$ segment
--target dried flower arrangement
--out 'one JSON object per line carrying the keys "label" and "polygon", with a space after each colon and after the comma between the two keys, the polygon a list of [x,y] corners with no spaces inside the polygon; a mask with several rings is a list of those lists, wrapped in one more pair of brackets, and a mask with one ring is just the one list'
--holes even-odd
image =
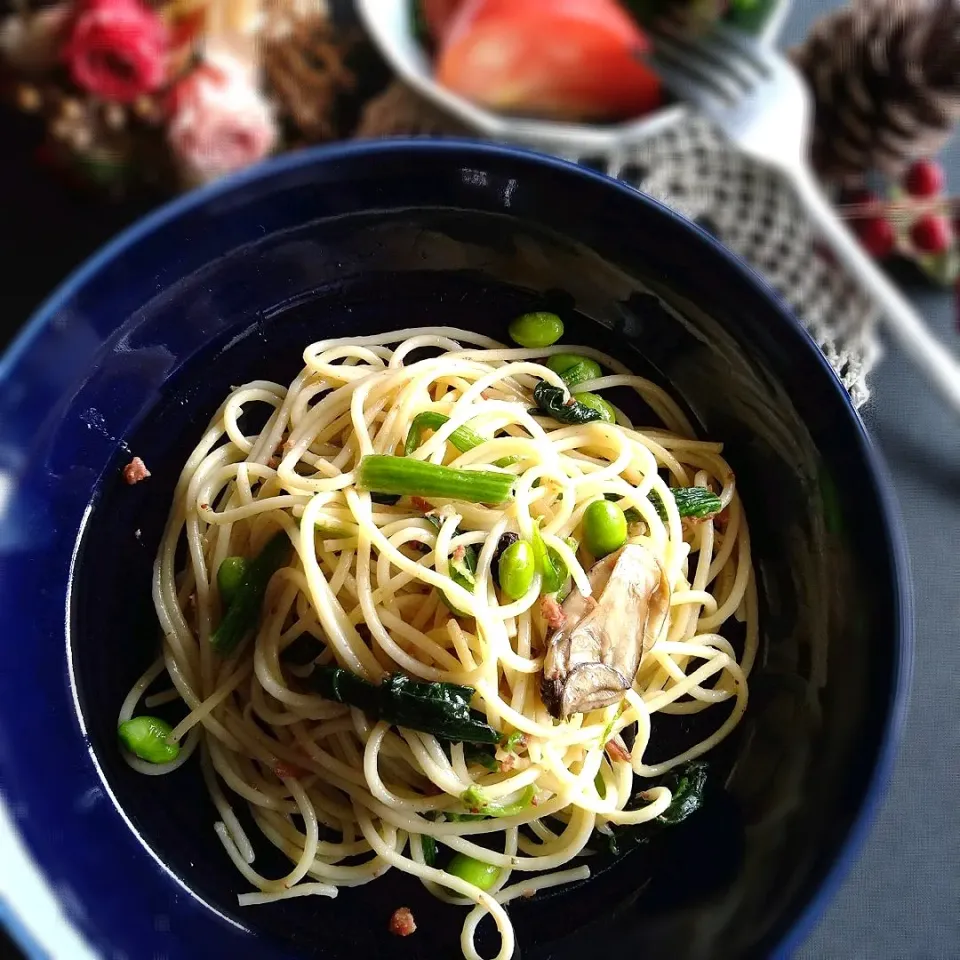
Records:
{"label": "dried flower arrangement", "polygon": [[203,183],[243,168],[280,149],[332,139],[341,134],[335,124],[337,98],[351,89],[354,80],[346,62],[351,41],[334,33],[321,0],[175,0],[154,5],[144,0],[69,0],[44,7],[17,6],[0,21],[0,91],[20,110],[36,116],[44,131],[42,158],[86,182],[120,195],[137,183],[154,183],[171,192]]}

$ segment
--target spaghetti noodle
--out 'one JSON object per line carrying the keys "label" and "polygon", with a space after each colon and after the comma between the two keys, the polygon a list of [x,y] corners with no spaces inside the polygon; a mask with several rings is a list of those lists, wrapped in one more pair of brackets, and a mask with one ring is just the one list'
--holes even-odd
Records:
{"label": "spaghetti noodle", "polygon": [[[746,710],[748,677],[757,647],[757,603],[747,522],[720,444],[694,439],[689,421],[666,393],[590,347],[513,349],[466,330],[426,328],[314,343],[304,351],[304,368],[288,387],[256,380],[231,391],[183,468],[154,570],[153,595],[163,634],[162,654],[135,685],[121,708],[120,723],[130,720],[143,694],[165,671],[173,685],[147,704],[182,700],[188,711],[166,740],[182,746],[175,761],[154,764],[127,753],[128,763],[144,774],[168,773],[199,751],[204,779],[219,816],[215,829],[229,857],[255,892],[240,895],[241,905],[309,895],[336,897],[339,888],[367,884],[393,868],[415,876],[442,901],[471,906],[460,938],[465,959],[479,960],[474,933],[488,914],[501,934],[497,960],[512,957],[515,938],[505,906],[512,898],[588,877],[591,836],[658,818],[672,803],[670,789],[653,784],[636,804],[635,778],[654,779],[709,750],[729,734]],[[540,695],[552,610],[540,568],[519,600],[505,597],[496,580],[497,549],[505,533],[541,542],[570,578],[564,590],[589,598],[593,561],[578,538],[588,504],[604,497],[618,502],[631,518],[628,540],[653,557],[668,586],[666,620],[617,703],[557,720]],[[310,678],[337,666],[371,685],[398,674],[419,682],[471,688],[471,715],[501,738],[483,757],[473,746],[405,727],[315,691]],[[356,483],[362,457],[403,454],[414,418],[427,410],[443,415],[408,457],[433,464],[511,475],[511,499],[495,506],[442,497],[374,497]],[[562,349],[596,360],[611,373],[578,385],[576,390],[633,389],[662,420],[663,428],[638,429],[615,407],[616,420],[566,425],[529,408],[538,382],[564,390],[564,380],[541,363]],[[224,657],[214,642],[227,605],[217,574],[227,557],[255,557],[279,531],[288,539],[289,556],[267,579],[261,608],[236,650]],[[653,713],[698,713],[728,700],[725,718],[706,739],[661,763],[644,762]],[[254,869],[254,848],[232,807],[245,802],[258,830],[293,863],[287,875],[270,879]],[[693,521],[681,517],[673,491],[692,486],[712,489],[724,513]],[[439,866],[449,850],[496,867],[486,890]],[[740,656],[719,631],[731,617],[746,625]],[[449,441],[466,424],[482,441],[464,452]],[[245,415],[259,407],[269,414],[262,429],[247,433]],[[455,575],[466,550],[476,560],[467,577]]]}

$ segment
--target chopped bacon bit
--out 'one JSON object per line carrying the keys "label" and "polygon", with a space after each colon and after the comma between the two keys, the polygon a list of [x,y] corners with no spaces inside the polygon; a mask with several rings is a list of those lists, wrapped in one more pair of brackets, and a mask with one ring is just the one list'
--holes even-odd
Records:
{"label": "chopped bacon bit", "polygon": [[541,602],[541,612],[548,626],[554,629],[560,629],[566,621],[566,616],[554,597],[548,596],[544,596]]}
{"label": "chopped bacon bit", "polygon": [[267,462],[267,466],[273,469],[277,469],[281,462],[281,458],[278,456],[272,456]]}
{"label": "chopped bacon bit", "polygon": [[564,406],[571,407],[577,403],[576,399],[572,394],[566,402],[565,400]]}
{"label": "chopped bacon bit", "polygon": [[199,505],[201,510],[206,510],[210,509],[210,505],[207,503],[203,503]]}
{"label": "chopped bacon bit", "polygon": [[455,549],[452,557],[455,562],[463,562],[466,554],[465,551],[465,547],[462,545],[458,545]]}
{"label": "chopped bacon bit", "polygon": [[481,397],[486,400],[492,400],[497,398],[494,392],[490,390],[482,390],[481,393]]}
{"label": "chopped bacon bit", "polygon": [[411,500],[414,506],[423,513],[431,513],[434,509],[433,505],[423,498],[418,496],[412,496]]}
{"label": "chopped bacon bit", "polygon": [[540,800],[538,793],[534,793],[530,801],[532,806],[539,806]]}
{"label": "chopped bacon bit", "polygon": [[531,899],[535,895],[535,891],[532,889],[527,889],[521,892],[521,896],[525,899]]}
{"label": "chopped bacon bit", "polygon": [[631,753],[625,746],[618,736],[608,741],[605,745],[605,751],[610,758],[615,761],[631,761]]}
{"label": "chopped bacon bit", "polygon": [[126,484],[133,485],[151,476],[151,472],[146,467],[141,458],[137,457],[133,457],[131,461],[123,469],[123,476]]}
{"label": "chopped bacon bit", "polygon": [[510,753],[505,756],[504,758],[499,760],[499,770],[502,772],[508,772],[513,770],[517,763],[517,755]]}
{"label": "chopped bacon bit", "polygon": [[392,935],[404,937],[416,932],[416,925],[412,911],[406,907],[400,907],[391,916],[389,924],[389,930]]}
{"label": "chopped bacon bit", "polygon": [[725,531],[729,520],[729,515],[728,508],[725,507],[722,511],[713,518],[715,529],[721,533]]}
{"label": "chopped bacon bit", "polygon": [[282,779],[288,778],[293,779],[302,777],[307,772],[300,767],[287,761],[282,760],[278,760],[274,765],[273,769],[276,776]]}

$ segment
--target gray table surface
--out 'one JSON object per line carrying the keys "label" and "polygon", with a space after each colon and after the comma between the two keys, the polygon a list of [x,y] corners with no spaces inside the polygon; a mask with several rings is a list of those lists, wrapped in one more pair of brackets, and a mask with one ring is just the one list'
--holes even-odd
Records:
{"label": "gray table surface", "polygon": [[[916,608],[916,655],[910,707],[890,790],[863,850],[832,905],[797,955],[797,960],[958,960],[960,953],[960,739],[960,529],[960,418],[947,412],[899,350],[887,342],[885,356],[869,380],[873,395],[862,413],[870,433],[885,456],[897,492],[909,546]],[[911,298],[940,335],[960,354],[960,336],[952,295],[917,289]],[[837,4],[831,0],[797,0],[782,32],[786,45],[800,41],[816,18]],[[960,192],[960,143],[956,138],[942,157],[954,192]]]}

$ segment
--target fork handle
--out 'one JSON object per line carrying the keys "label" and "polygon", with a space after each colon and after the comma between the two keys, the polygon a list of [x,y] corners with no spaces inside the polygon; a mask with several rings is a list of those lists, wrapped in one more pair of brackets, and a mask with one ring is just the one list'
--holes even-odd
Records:
{"label": "fork handle", "polygon": [[924,372],[956,412],[960,413],[960,362],[931,332],[916,310],[863,249],[856,238],[840,219],[808,168],[792,171],[794,183],[802,203],[829,243],[837,257],[857,280],[875,297],[882,309],[887,326],[905,352],[919,369]]}

